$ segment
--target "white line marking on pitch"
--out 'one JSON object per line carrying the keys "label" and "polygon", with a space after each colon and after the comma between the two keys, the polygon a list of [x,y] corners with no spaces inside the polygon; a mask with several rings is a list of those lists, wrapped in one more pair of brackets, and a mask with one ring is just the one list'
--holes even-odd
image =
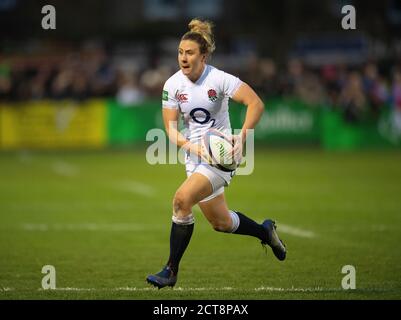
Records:
{"label": "white line marking on pitch", "polygon": [[117,189],[134,193],[138,194],[143,196],[150,197],[154,196],[156,192],[155,191],[152,187],[146,184],[140,182],[134,181],[126,181],[119,183],[116,187]]}
{"label": "white line marking on pitch", "polygon": [[78,167],[69,163],[62,161],[55,161],[51,166],[52,169],[56,174],[67,177],[70,177],[78,175],[79,171]]}
{"label": "white line marking on pitch", "polygon": [[[332,288],[314,287],[298,288],[292,287],[288,288],[276,287],[266,287],[262,286],[257,288],[244,288],[222,287],[219,288],[215,287],[189,287],[185,288],[181,287],[176,287],[168,290],[184,292],[195,291],[236,291],[247,292],[251,291],[258,292],[287,292],[291,293],[296,292],[307,293],[322,292],[338,292],[345,291],[341,288]],[[128,287],[106,288],[88,288],[66,287],[65,288],[47,289],[39,288],[36,290],[42,292],[46,291],[50,292],[55,291],[90,292],[141,292],[158,291],[158,289],[154,287]],[[357,292],[390,292],[396,290],[391,288],[359,288]],[[9,288],[0,288],[0,292],[21,291],[31,291],[35,289],[21,289]]]}
{"label": "white line marking on pitch", "polygon": [[284,224],[278,223],[277,228],[278,232],[286,233],[294,236],[306,238],[312,238],[316,237],[316,234],[314,232],[298,228],[294,227]]}
{"label": "white line marking on pitch", "polygon": [[[222,287],[190,287],[184,288],[182,287],[168,288],[168,290],[184,292],[195,291],[218,291],[236,291],[247,292],[251,291],[258,292],[287,292],[291,293],[296,292],[307,293],[322,292],[341,292],[345,290],[341,288],[334,288],[312,287],[300,288],[292,287],[288,288],[276,287],[266,287],[262,286],[257,288],[244,288]],[[38,289],[38,291],[64,291],[101,292],[139,292],[158,291],[157,287],[129,287],[107,288],[81,288],[67,287],[65,288],[58,288],[49,290],[45,290],[41,288]],[[394,289],[386,288],[361,288],[357,290],[360,292],[387,292],[394,291]]]}
{"label": "white line marking on pitch", "polygon": [[132,224],[130,223],[114,223],[110,224],[84,223],[75,224],[71,223],[56,223],[52,224],[38,223],[26,223],[22,225],[22,229],[29,231],[133,231],[152,230],[161,229],[165,227],[161,225]]}
{"label": "white line marking on pitch", "polygon": [[[258,292],[262,291],[275,292],[311,292],[334,291],[342,291],[342,288],[322,288],[318,287],[314,288],[283,288],[271,287],[245,288],[221,287],[222,288],[210,287],[189,287],[185,288],[181,287],[177,287],[169,290],[176,291],[180,291],[184,292],[191,291],[254,291]],[[85,292],[92,291],[109,291],[116,292],[118,291],[133,292],[154,291],[159,289],[152,287],[143,287],[139,288],[135,287],[104,288],[81,288],[68,287],[64,288],[58,288],[50,290],[45,290],[41,288],[37,289],[40,291],[81,291]]]}
{"label": "white line marking on pitch", "polygon": [[[21,229],[28,231],[39,231],[43,232],[50,231],[115,231],[119,232],[126,231],[133,231],[156,230],[162,230],[166,227],[162,224],[158,225],[152,224],[124,223],[51,223],[53,224],[45,223],[25,223],[21,225]],[[286,225],[279,224],[278,228],[279,232],[286,233],[294,236],[307,238],[311,238],[316,237],[314,233],[310,231],[303,230],[293,227]]]}

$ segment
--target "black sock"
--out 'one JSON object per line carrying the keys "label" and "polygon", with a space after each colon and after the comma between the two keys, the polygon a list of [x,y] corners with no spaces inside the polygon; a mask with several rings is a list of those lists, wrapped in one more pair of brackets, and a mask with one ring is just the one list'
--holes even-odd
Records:
{"label": "black sock", "polygon": [[186,225],[178,224],[172,222],[170,237],[170,256],[167,264],[169,265],[172,271],[176,274],[178,273],[179,265],[181,259],[190,241],[193,231],[194,227],[194,223]]}
{"label": "black sock", "polygon": [[235,211],[237,214],[239,218],[239,225],[236,231],[233,232],[236,234],[249,235],[258,238],[263,241],[266,241],[266,231],[262,226],[262,225],[257,223],[243,214],[237,211]]}

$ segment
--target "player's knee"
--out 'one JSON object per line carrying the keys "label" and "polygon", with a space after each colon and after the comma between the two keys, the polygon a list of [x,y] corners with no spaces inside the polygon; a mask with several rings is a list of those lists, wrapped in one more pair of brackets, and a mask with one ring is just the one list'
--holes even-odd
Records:
{"label": "player's knee", "polygon": [[173,209],[174,213],[178,214],[184,211],[191,211],[191,204],[187,196],[185,196],[182,192],[178,191],[177,191],[173,199]]}
{"label": "player's knee", "polygon": [[211,223],[214,230],[220,232],[230,232],[232,227],[231,223],[227,222],[229,221],[219,220],[214,220],[216,221],[212,221]]}

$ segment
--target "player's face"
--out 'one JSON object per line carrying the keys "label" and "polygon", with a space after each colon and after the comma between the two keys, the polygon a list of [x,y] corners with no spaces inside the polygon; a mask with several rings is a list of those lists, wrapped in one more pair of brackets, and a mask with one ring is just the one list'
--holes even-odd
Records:
{"label": "player's face", "polygon": [[195,82],[201,75],[203,71],[205,65],[206,59],[206,55],[200,53],[199,43],[191,40],[182,40],[179,45],[178,52],[178,62],[181,70],[190,80]]}

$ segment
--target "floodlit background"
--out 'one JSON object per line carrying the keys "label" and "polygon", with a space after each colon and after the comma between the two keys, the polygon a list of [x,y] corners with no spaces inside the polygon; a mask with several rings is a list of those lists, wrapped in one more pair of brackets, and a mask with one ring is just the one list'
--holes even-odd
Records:
{"label": "floodlit background", "polygon": [[[394,0],[375,2],[330,0],[320,1],[160,0],[138,1],[62,1],[0,0],[0,299],[72,299],[121,298],[144,299],[400,299],[401,251],[397,250],[401,237],[401,2]],[[185,177],[183,165],[152,165],[146,162],[146,133],[152,128],[162,128],[161,93],[164,82],[177,70],[177,44],[193,17],[207,18],[215,23],[216,50],[209,63],[239,77],[251,85],[265,101],[265,113],[256,130],[255,168],[252,175],[236,177],[226,192],[230,207],[245,213],[260,222],[268,216],[277,221],[278,231],[288,247],[288,260],[277,262],[270,251],[266,254],[254,238],[215,233],[197,207],[195,232],[181,265],[178,289],[153,290],[144,282],[147,274],[158,271],[168,257],[172,196]],[[57,290],[41,291],[43,265],[54,265],[57,272]],[[42,6],[52,4],[56,10],[56,30],[42,30]],[[352,4],[356,10],[356,30],[343,30],[341,7]],[[342,290],[343,265],[353,265],[356,270],[356,290]],[[240,128],[246,108],[232,103],[230,113],[233,128]]]}

